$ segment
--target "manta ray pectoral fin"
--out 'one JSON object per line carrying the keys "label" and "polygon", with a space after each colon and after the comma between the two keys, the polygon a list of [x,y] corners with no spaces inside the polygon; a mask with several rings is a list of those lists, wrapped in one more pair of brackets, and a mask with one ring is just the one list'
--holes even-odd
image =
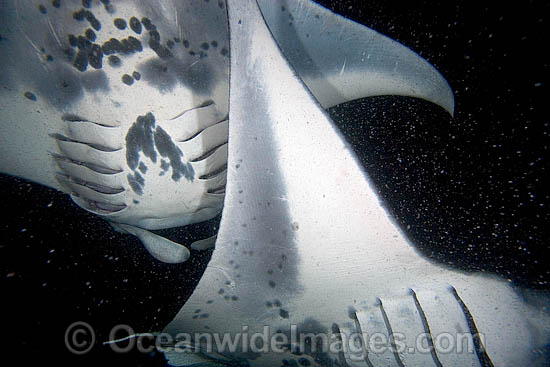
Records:
{"label": "manta ray pectoral fin", "polygon": [[285,0],[279,1],[257,0],[263,15],[268,26],[284,55],[321,105],[326,108],[334,105],[364,97],[384,95],[397,95],[421,98],[439,105],[452,115],[454,110],[454,98],[450,86],[440,73],[424,59],[410,49],[383,35],[351,20],[345,18],[309,0]]}
{"label": "manta ray pectoral fin", "polygon": [[185,262],[189,258],[190,254],[189,250],[184,246],[163,237],[141,228],[125,224],[110,222],[114,229],[124,233],[132,234],[140,239],[144,246],[151,255],[158,260],[167,263],[172,263],[172,264]]}
{"label": "manta ray pectoral fin", "polygon": [[[265,23],[256,0],[227,0],[230,34],[230,97],[227,183],[225,200],[216,247],[205,271],[193,293],[164,331],[174,337],[172,342],[186,341],[200,350],[193,357],[176,349],[165,353],[170,365],[200,365],[196,356],[201,356],[204,365],[215,365],[209,355],[211,349],[231,359],[231,364],[221,361],[216,365],[268,367],[286,365],[337,366],[484,366],[549,365],[532,352],[549,343],[538,335],[548,335],[543,317],[520,299],[506,281],[483,274],[467,273],[439,265],[424,257],[412,246],[383,206],[365,170],[334,124],[281,51]],[[366,332],[370,340],[348,345],[363,354],[347,353],[334,337],[346,330]],[[212,340],[235,340],[246,330],[247,335],[262,335],[263,347],[256,349],[252,338],[237,340],[235,346],[208,341],[201,336],[208,334]],[[418,336],[430,336],[436,349],[428,348],[426,343],[417,344]],[[327,341],[314,350],[311,335],[324,336]],[[473,351],[461,348],[462,336],[476,343]],[[276,350],[271,343],[281,336],[288,336]],[[380,350],[377,336],[383,336],[386,341]],[[451,348],[447,350],[442,339],[448,336]]]}
{"label": "manta ray pectoral fin", "polygon": [[217,238],[217,234],[212,236],[201,240],[196,241],[191,244],[191,248],[195,250],[201,251],[209,249],[214,247],[215,246],[215,242]]}

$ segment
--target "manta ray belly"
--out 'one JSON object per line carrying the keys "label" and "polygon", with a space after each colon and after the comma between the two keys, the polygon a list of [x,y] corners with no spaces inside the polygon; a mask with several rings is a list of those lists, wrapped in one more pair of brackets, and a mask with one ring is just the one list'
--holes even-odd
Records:
{"label": "manta ray belly", "polygon": [[30,179],[69,193],[78,205],[113,222],[149,229],[169,228],[207,220],[218,214],[222,207],[226,173],[227,150],[228,76],[227,28],[225,8],[217,3],[125,1],[116,2],[104,1],[85,2],[75,0],[59,2],[14,1],[2,4],[2,55],[0,61],[3,68],[2,84],[6,86],[1,96],[9,96],[2,122],[3,132],[18,126],[13,135],[26,137],[11,143],[7,138],[2,150],[9,156],[20,157],[21,164],[2,164],[2,171]]}

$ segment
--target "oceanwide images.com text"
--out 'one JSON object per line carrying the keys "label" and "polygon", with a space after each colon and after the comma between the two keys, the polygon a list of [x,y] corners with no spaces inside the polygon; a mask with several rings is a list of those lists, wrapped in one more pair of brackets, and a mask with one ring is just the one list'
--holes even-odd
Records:
{"label": "oceanwide images.com text", "polygon": [[[149,353],[155,350],[162,352],[174,352],[229,353],[233,354],[246,353],[288,353],[301,354],[324,353],[337,354],[343,352],[351,358],[364,359],[367,354],[397,353],[402,354],[426,353],[449,354],[476,353],[471,333],[443,333],[436,335],[421,333],[415,336],[412,340],[401,333],[396,332],[390,335],[382,332],[368,334],[355,332],[347,333],[343,331],[327,333],[300,332],[296,325],[291,325],[288,331],[274,330],[269,326],[264,326],[262,331],[251,331],[248,326],[243,325],[241,331],[236,333],[180,333],[176,335],[165,333],[135,333],[132,327],[125,325],[117,325],[110,330],[109,339],[102,343],[118,353],[126,353],[136,349],[143,353]],[[95,332],[91,325],[85,322],[79,321],[69,325],[65,333],[65,345],[71,353],[79,355],[88,354],[97,343]],[[485,342],[483,335],[479,335],[480,341]]]}

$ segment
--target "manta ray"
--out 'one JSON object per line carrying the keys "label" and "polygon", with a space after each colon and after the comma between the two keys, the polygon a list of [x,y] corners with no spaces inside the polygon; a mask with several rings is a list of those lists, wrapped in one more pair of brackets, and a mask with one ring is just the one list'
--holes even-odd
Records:
{"label": "manta ray", "polygon": [[[205,221],[218,215],[223,206],[227,160],[229,79],[229,35],[225,1],[97,1],[65,0],[61,1],[7,1],[2,3],[0,17],[1,113],[0,172],[24,178],[67,193],[78,206],[105,219],[118,230],[138,236],[152,255],[162,261],[172,263],[185,261],[189,256],[188,249],[151,231]],[[424,98],[452,111],[454,102],[449,86],[436,70],[410,50],[372,31],[328,14],[313,3],[298,2],[299,12],[290,13],[293,4],[264,2],[266,19],[296,71],[324,108],[366,96],[394,94]],[[209,248],[214,242],[214,237],[191,244],[194,249]]]}
{"label": "manta ray", "polygon": [[108,220],[116,229],[138,236],[156,259],[174,264],[188,259],[189,250],[151,231],[208,220],[223,210],[218,236],[191,245],[202,249],[216,242],[212,257],[195,290],[169,325],[157,337],[157,346],[172,366],[488,366],[547,365],[550,330],[546,296],[516,288],[496,276],[460,271],[435,263],[419,253],[385,210],[364,168],[327,114],[325,108],[362,97],[392,94],[426,99],[453,113],[455,100],[447,82],[429,63],[407,48],[373,30],[339,16],[308,0],[147,1],[55,1],[2,2],[0,29],[2,155],[0,170],[69,193],[76,204]]}

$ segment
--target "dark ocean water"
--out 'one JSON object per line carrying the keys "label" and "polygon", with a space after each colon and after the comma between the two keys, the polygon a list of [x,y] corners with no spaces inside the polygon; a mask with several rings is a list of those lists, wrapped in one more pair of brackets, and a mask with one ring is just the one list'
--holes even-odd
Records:
{"label": "dark ocean water", "polygon": [[[550,4],[545,1],[529,1],[488,5],[478,1],[324,1],[320,2],[337,12],[375,29],[413,49],[434,65],[448,80],[456,96],[456,110],[454,118],[429,103],[408,98],[378,97],[354,102],[332,109],[331,113],[365,165],[387,206],[416,246],[427,256],[452,266],[495,273],[519,285],[550,290],[550,271],[545,259],[549,253],[550,193],[548,180],[550,135],[548,58],[542,54],[550,43],[548,28]],[[152,259],[136,238],[114,232],[106,222],[74,205],[68,196],[23,180],[0,175],[3,219],[0,229],[0,275],[4,350],[25,366],[51,361],[60,365],[87,365],[150,366],[163,365],[163,357],[157,354],[117,354],[101,344],[115,325],[128,324],[137,332],[160,331],[176,314],[197,283],[210,255],[193,251],[190,261],[179,265],[164,264]],[[86,356],[73,356],[65,347],[64,334],[67,327],[77,321],[88,322],[96,332],[97,346]],[[218,228],[215,221],[207,225],[164,231],[166,235],[182,243],[198,238]]]}

